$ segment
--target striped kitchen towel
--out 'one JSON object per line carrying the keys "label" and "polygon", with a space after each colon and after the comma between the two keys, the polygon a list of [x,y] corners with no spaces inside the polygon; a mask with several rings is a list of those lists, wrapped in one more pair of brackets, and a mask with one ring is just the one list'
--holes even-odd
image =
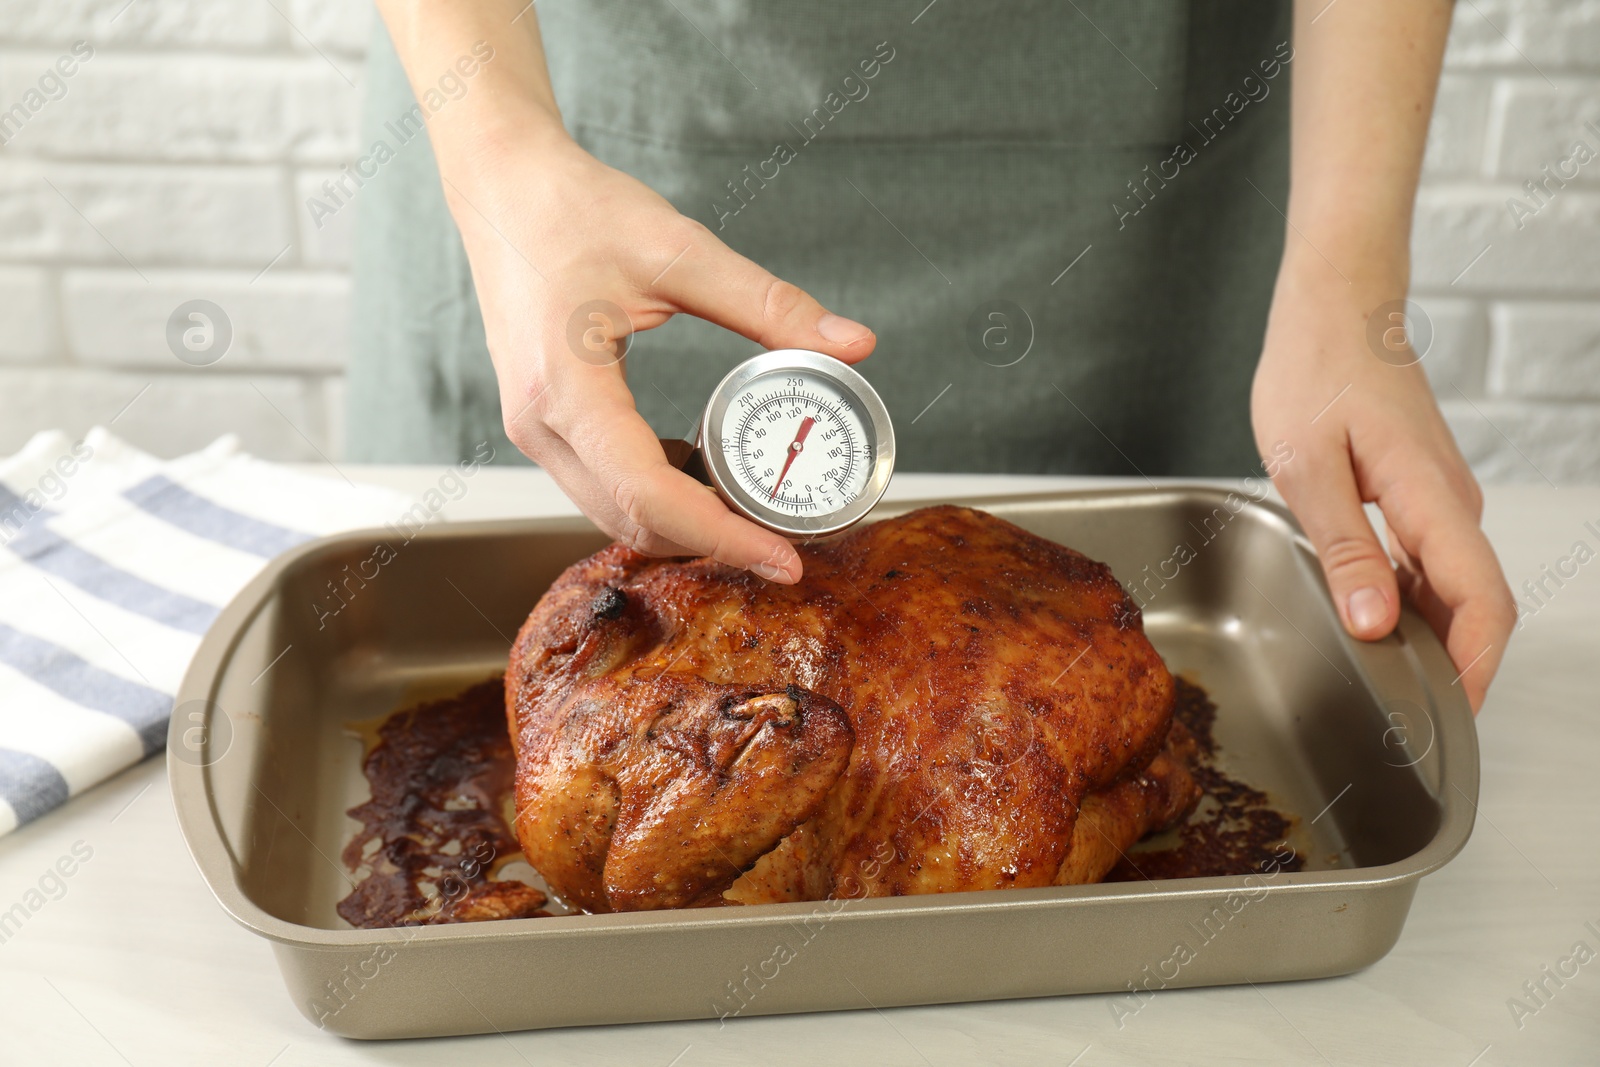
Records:
{"label": "striped kitchen towel", "polygon": [[199,452],[170,461],[158,460],[97,427],[78,442],[55,430],[38,434],[17,454],[0,460],[0,835],[163,748],[172,698],[203,633],[224,605],[276,554],[328,532],[392,522],[411,503],[392,491],[275,466],[240,452],[231,434]]}

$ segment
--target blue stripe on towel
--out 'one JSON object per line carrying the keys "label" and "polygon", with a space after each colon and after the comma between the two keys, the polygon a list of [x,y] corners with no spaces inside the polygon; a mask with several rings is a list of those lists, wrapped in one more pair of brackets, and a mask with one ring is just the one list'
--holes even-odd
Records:
{"label": "blue stripe on towel", "polygon": [[124,491],[124,496],[147,513],[196,536],[265,558],[271,558],[297,545],[312,539],[310,535],[235,511],[199,495],[163,475],[157,474]]}
{"label": "blue stripe on towel", "polygon": [[51,763],[37,756],[6,748],[0,748],[0,799],[4,799],[14,811],[19,825],[31,821],[68,800],[69,790],[65,779]]}
{"label": "blue stripe on towel", "polygon": [[0,485],[0,545],[25,529],[28,524],[36,519],[47,519],[56,514],[42,505],[36,508],[1,482]]}
{"label": "blue stripe on towel", "polygon": [[163,748],[172,702],[171,697],[143,684],[126,679],[91,664],[68,649],[0,623],[0,662],[10,666],[42,686],[81,706],[107,714],[125,722],[139,734],[146,756]]}
{"label": "blue stripe on towel", "polygon": [[109,563],[43,526],[24,530],[7,547],[38,569],[68,581],[93,596],[131,612],[189,633],[204,634],[219,611],[217,607],[154,584]]}

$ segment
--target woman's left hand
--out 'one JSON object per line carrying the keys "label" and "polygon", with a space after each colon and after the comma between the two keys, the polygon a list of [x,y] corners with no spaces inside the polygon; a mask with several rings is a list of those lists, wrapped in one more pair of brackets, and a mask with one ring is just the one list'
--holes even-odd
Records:
{"label": "woman's left hand", "polygon": [[[1291,235],[1275,294],[1252,396],[1252,422],[1260,455],[1281,455],[1282,441],[1292,447],[1292,458],[1278,464],[1273,481],[1315,545],[1345,629],[1356,638],[1371,640],[1390,634],[1398,620],[1402,590],[1429,623],[1447,647],[1474,712],[1480,708],[1517,619],[1515,602],[1493,550],[1481,529],[1482,494],[1441,415],[1423,370],[1411,352],[1402,321],[1389,322],[1383,306],[1405,295],[1403,270],[1344,278],[1304,242]],[[1384,515],[1391,550],[1386,553],[1362,508],[1374,502]],[[1382,345],[1369,345],[1369,318],[1382,316]]]}

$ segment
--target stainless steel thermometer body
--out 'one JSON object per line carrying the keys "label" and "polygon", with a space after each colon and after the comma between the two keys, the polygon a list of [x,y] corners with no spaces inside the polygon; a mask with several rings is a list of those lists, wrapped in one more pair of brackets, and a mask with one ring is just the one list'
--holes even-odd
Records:
{"label": "stainless steel thermometer body", "polygon": [[845,530],[866,515],[881,497],[893,472],[895,449],[893,427],[883,401],[863,376],[837,359],[807,350],[787,349],[761,354],[737,366],[715,387],[700,421],[692,455],[684,442],[666,442],[670,460],[714,487],[732,509],[769,529],[792,538],[824,537]]}

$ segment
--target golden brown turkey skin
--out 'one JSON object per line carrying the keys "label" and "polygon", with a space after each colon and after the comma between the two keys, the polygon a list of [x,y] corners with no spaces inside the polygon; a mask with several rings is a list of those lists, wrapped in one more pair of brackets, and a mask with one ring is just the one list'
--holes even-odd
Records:
{"label": "golden brown turkey skin", "polygon": [[517,834],[530,862],[559,894],[589,910],[604,911],[848,895],[893,895],[1095,880],[1111,865],[1073,842],[1084,798],[1102,792],[1091,828],[1119,850],[1188,810],[1197,795],[1185,761],[1170,750],[1173,680],[1142,632],[1139,613],[1104,565],[980,511],[945,505],[874,523],[829,544],[803,548],[806,575],[798,586],[779,586],[710,561],[651,561],[616,544],[568,569],[546,593],[517,637],[506,680],[508,714],[516,761]]}

